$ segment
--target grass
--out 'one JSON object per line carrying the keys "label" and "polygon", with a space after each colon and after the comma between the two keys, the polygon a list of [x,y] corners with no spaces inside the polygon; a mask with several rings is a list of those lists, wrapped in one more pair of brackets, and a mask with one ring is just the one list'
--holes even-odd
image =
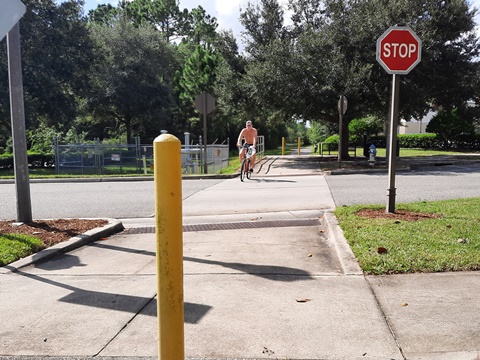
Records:
{"label": "grass", "polygon": [[[442,215],[440,218],[420,220],[410,222],[379,218],[363,218],[354,214],[359,210],[365,208],[373,208],[380,209],[383,207],[371,205],[359,205],[337,208],[335,213],[346,238],[359,262],[362,269],[368,274],[385,274],[402,273],[480,270],[480,216],[478,210],[480,206],[480,198],[471,198],[432,202],[419,202],[407,204],[397,204],[396,211],[401,210]],[[379,247],[385,248],[387,253],[379,253]]]}
{"label": "grass", "polygon": [[[238,172],[241,166],[237,151],[234,151],[230,153],[229,164],[229,166],[219,171],[220,174],[233,174]],[[267,150],[264,152],[265,156],[278,156],[282,155],[282,151],[280,147],[279,149]],[[291,152],[291,148],[289,147],[285,147],[285,154],[290,154]],[[257,160],[258,162],[258,157]]]}
{"label": "grass", "polygon": [[43,248],[44,248],[44,243],[39,239],[32,236],[17,234],[0,234],[0,267],[6,265],[19,259],[37,252]]}
{"label": "grass", "polygon": [[239,171],[241,164],[237,154],[236,156],[230,157],[228,167],[221,169],[219,173],[222,174],[233,174]]}
{"label": "grass", "polygon": [[[440,150],[413,149],[401,148],[399,152],[399,157],[416,157],[446,155],[462,155],[466,153],[464,152]],[[381,156],[386,157],[386,149],[380,147],[377,151],[377,156]],[[358,154],[358,148],[357,151]],[[360,150],[363,151],[363,149]]]}
{"label": "grass", "polygon": [[[420,149],[400,148],[399,157],[421,157],[438,156],[456,155],[456,156],[468,154],[472,154],[472,152],[464,152],[445,150],[430,150]],[[382,157],[386,156],[386,148],[377,148],[377,156]],[[364,158],[363,153],[363,148],[357,147],[356,150],[356,158]],[[338,155],[338,150],[331,150],[330,153],[328,151],[324,151],[324,155]],[[355,152],[353,148],[349,148],[349,156],[355,156]]]}

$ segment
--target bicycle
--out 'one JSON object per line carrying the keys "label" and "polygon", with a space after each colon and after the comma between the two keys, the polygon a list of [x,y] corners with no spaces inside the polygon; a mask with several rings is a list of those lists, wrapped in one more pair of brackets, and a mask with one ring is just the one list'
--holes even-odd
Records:
{"label": "bicycle", "polygon": [[244,155],[240,171],[240,180],[243,182],[245,178],[250,179],[251,177],[252,169],[250,168],[251,158],[256,152],[256,148],[254,146],[250,146],[249,147],[247,143],[244,143],[242,148],[245,149]]}

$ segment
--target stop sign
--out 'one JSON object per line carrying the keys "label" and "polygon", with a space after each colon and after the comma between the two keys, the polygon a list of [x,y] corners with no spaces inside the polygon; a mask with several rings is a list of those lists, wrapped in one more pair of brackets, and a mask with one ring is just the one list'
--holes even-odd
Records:
{"label": "stop sign", "polygon": [[377,60],[384,69],[390,74],[407,74],[421,61],[421,50],[422,42],[414,32],[408,27],[392,26],[384,34],[377,39],[377,50],[376,54]]}

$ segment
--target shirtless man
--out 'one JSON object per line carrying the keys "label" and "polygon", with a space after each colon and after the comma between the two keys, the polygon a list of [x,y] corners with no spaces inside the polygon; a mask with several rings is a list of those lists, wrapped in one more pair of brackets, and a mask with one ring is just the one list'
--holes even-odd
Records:
{"label": "shirtless man", "polygon": [[[244,138],[245,142],[246,143],[250,146],[252,145],[256,147],[257,139],[257,130],[252,126],[252,122],[250,120],[246,121],[246,128],[242,129],[238,138],[237,142],[237,146],[241,149],[239,155],[240,162],[242,162],[244,154],[246,150],[246,149],[242,147],[242,138]],[[253,171],[253,168],[255,164],[255,160],[256,156],[254,154],[251,158],[251,164],[250,171]]]}

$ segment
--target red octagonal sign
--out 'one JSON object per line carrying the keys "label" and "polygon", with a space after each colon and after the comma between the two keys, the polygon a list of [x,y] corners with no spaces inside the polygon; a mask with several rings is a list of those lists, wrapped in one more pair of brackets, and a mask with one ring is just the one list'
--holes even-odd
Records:
{"label": "red octagonal sign", "polygon": [[377,60],[386,71],[390,74],[407,74],[421,61],[421,50],[422,42],[412,30],[408,27],[404,27],[392,26],[377,40],[377,49],[376,56]]}

